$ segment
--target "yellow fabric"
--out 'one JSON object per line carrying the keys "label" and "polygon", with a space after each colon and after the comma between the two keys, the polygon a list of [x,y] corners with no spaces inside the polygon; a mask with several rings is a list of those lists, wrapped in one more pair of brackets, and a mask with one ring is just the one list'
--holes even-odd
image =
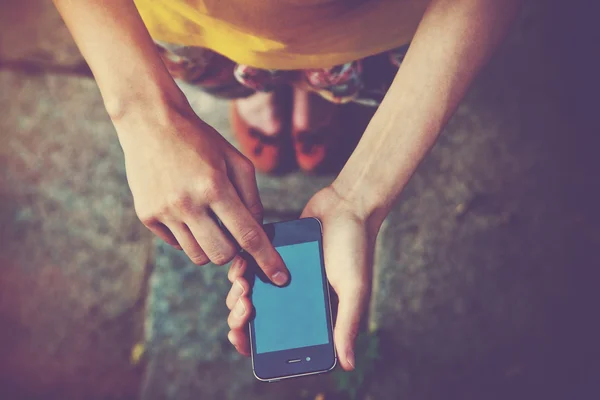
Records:
{"label": "yellow fabric", "polygon": [[327,67],[359,59],[403,45],[409,42],[430,0],[135,0],[138,9],[153,38],[157,40],[177,44],[209,48],[239,63],[265,69],[299,69]]}

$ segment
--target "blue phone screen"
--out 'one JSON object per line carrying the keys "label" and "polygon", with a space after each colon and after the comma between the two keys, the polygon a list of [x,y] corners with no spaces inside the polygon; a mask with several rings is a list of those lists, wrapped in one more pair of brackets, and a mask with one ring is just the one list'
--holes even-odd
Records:
{"label": "blue phone screen", "polygon": [[325,293],[324,293],[318,241],[275,247],[282,257],[291,274],[291,282],[285,287],[279,287],[255,278],[252,293],[252,301],[256,311],[254,326],[256,349],[257,354],[324,344],[328,343],[328,335]]}

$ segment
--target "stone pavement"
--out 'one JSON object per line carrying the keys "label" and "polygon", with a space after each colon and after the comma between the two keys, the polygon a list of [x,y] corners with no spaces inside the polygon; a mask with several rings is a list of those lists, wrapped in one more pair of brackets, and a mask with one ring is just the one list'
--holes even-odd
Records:
{"label": "stone pavement", "polygon": [[[92,80],[53,74],[27,74],[2,68],[0,72],[0,129],[2,140],[0,147],[0,399],[130,399],[136,397],[142,376],[142,369],[129,363],[132,346],[143,338],[143,313],[147,287],[146,282],[153,250],[151,237],[137,221],[126,184],[122,153],[104,112],[97,88]],[[5,60],[31,58],[57,64],[70,64],[81,59],[51,2],[4,2],[0,3],[0,59]]]}
{"label": "stone pavement", "polygon": [[[379,345],[361,393],[371,399],[560,399],[600,397],[596,381],[600,377],[598,303],[600,230],[598,167],[597,79],[597,44],[582,0],[559,8],[559,2],[530,1],[509,38],[473,87],[436,147],[418,171],[380,234],[370,324]],[[0,168],[0,399],[130,399],[315,398],[317,392],[350,391],[338,375],[269,384],[258,383],[251,374],[249,361],[236,355],[227,343],[224,298],[228,289],[225,267],[194,267],[181,254],[153,240],[133,215],[120,149],[94,83],[79,74],[80,57],[50,3],[39,0],[0,0]],[[261,194],[270,219],[294,217],[309,197],[333,178],[292,175],[281,178],[258,177]],[[226,105],[184,86],[198,115],[228,136]],[[5,61],[25,58],[44,63],[46,73],[26,74]],[[143,349],[144,353],[131,360],[132,349]],[[350,386],[362,376],[349,374]]]}
{"label": "stone pavement", "polygon": [[[599,390],[581,382],[600,379],[598,292],[600,257],[600,183],[597,178],[600,162],[596,152],[600,143],[598,122],[592,120],[591,104],[598,106],[598,52],[590,56],[586,49],[591,32],[581,9],[561,10],[550,4],[528,4],[510,37],[463,102],[441,140],[411,182],[380,238],[376,297],[373,306],[373,320],[382,334],[387,360],[385,371],[374,381],[371,392],[375,398],[389,398],[390,393],[402,394],[398,398],[423,399],[547,399],[600,398]],[[575,390],[582,397],[572,397]]]}

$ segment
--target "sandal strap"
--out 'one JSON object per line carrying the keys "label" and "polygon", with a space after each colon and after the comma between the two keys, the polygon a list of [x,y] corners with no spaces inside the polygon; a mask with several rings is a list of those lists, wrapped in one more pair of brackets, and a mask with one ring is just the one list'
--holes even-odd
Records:
{"label": "sandal strap", "polygon": [[260,155],[262,152],[265,146],[279,146],[282,142],[282,135],[278,134],[273,136],[266,135],[258,130],[253,128],[249,128],[248,133],[251,137],[255,138],[258,142],[256,146],[253,150],[254,155]]}
{"label": "sandal strap", "polygon": [[260,144],[267,145],[275,146],[281,143],[282,139],[280,134],[274,135],[267,135],[254,128],[250,128],[248,132],[250,136],[258,140]]}
{"label": "sandal strap", "polygon": [[326,135],[324,133],[322,129],[315,132],[307,131],[300,132],[296,135],[296,139],[300,146],[301,151],[305,154],[310,154],[315,147],[325,144]]}

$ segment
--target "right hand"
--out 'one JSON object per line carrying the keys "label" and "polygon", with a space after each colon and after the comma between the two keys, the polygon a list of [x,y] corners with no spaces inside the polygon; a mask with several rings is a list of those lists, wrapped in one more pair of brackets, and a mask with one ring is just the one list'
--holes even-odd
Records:
{"label": "right hand", "polygon": [[167,243],[184,251],[193,263],[203,265],[210,261],[221,266],[237,256],[237,248],[219,226],[215,218],[220,220],[240,246],[253,257],[264,272],[277,285],[285,284],[289,275],[283,261],[268,239],[261,225],[263,209],[259,196],[253,164],[229,143],[216,131],[197,117],[189,105],[183,107],[165,106],[158,112],[150,111],[142,112],[135,116],[125,116],[114,122],[124,151],[128,182],[133,195],[136,213],[144,225]]}

